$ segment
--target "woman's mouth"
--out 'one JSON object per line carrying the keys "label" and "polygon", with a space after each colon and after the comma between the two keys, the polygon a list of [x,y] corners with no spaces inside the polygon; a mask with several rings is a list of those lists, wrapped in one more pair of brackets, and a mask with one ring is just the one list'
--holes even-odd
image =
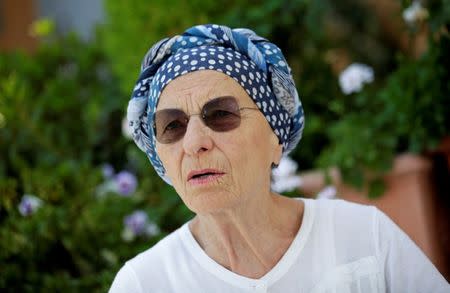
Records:
{"label": "woman's mouth", "polygon": [[202,185],[207,184],[211,182],[224,175],[225,173],[221,172],[217,170],[209,169],[205,169],[203,170],[193,171],[189,173],[188,178],[188,182],[194,185]]}

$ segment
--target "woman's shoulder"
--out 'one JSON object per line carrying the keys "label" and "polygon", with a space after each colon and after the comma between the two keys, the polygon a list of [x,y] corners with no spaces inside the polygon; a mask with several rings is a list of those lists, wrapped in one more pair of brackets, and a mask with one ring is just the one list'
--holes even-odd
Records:
{"label": "woman's shoulder", "polygon": [[316,210],[314,211],[320,215],[327,214],[331,216],[336,217],[343,216],[340,218],[347,219],[354,219],[359,218],[368,220],[376,214],[380,212],[375,206],[356,203],[341,199],[304,199],[306,205],[309,205],[310,208]]}
{"label": "woman's shoulder", "polygon": [[185,225],[166,236],[156,244],[127,261],[117,274],[111,288],[110,292],[129,292],[127,291],[114,290],[125,286],[129,288],[141,288],[131,292],[137,292],[146,291],[147,286],[155,286],[163,289],[167,284],[168,276],[176,267],[177,262],[184,257],[186,257],[186,252],[181,239],[181,232],[186,228]]}
{"label": "woman's shoulder", "polygon": [[169,234],[154,245],[146,250],[140,253],[133,258],[126,262],[136,270],[144,269],[148,269],[148,266],[161,266],[182,254],[184,249],[183,244],[181,240],[181,234],[185,226],[183,226]]}
{"label": "woman's shoulder", "polygon": [[354,203],[339,199],[321,200],[314,200],[310,199],[305,201],[306,209],[310,209],[314,223],[314,227],[313,231],[319,236],[329,237],[333,236],[331,240],[337,245],[348,245],[348,239],[354,239],[356,235],[360,240],[357,242],[371,251],[373,251],[375,242],[379,218],[382,213],[376,207]]}
{"label": "woman's shoulder", "polygon": [[328,218],[333,221],[345,222],[349,222],[351,223],[357,221],[362,222],[368,224],[372,224],[376,219],[381,212],[374,206],[361,204],[339,199],[302,199],[305,203],[306,209],[309,209],[311,213],[313,213],[315,218]]}

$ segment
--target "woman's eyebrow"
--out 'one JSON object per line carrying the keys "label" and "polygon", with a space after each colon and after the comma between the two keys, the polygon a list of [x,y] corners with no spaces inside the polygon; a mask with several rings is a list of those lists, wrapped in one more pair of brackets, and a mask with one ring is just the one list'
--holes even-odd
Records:
{"label": "woman's eyebrow", "polygon": [[[170,110],[174,109],[181,110],[185,112],[186,112],[186,109],[184,108],[189,108],[187,104],[189,103],[185,102],[183,103],[185,107],[182,106],[180,101],[177,105],[165,105],[158,109],[158,106],[155,112],[162,110]],[[192,104],[197,104],[199,107],[200,110],[204,105],[206,103],[210,101],[211,99],[207,98],[204,103],[200,104],[199,103],[194,101]],[[184,97],[185,98],[180,98],[176,99],[177,101],[183,99],[188,99]],[[214,99],[215,97],[211,98]]]}

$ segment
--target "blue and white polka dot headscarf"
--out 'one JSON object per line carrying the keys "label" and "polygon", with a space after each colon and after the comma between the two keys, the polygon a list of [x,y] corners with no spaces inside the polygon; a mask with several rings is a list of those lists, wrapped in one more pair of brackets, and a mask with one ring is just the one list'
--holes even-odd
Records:
{"label": "blue and white polka dot headscarf", "polygon": [[153,114],[156,110],[160,95],[165,86],[174,79],[187,73],[199,70],[213,70],[221,72],[229,76],[241,85],[263,114],[283,147],[283,154],[287,154],[295,148],[301,138],[304,125],[304,114],[292,76],[291,71],[280,49],[275,45],[247,29],[231,29],[225,26],[213,25],[198,25],[187,30],[181,35],[163,39],[150,48],[142,63],[141,72],[128,105],[127,116],[134,141],[141,150],[145,152],[157,172],[170,185],[170,180],[165,174],[165,170],[155,150],[156,141],[152,126]]}

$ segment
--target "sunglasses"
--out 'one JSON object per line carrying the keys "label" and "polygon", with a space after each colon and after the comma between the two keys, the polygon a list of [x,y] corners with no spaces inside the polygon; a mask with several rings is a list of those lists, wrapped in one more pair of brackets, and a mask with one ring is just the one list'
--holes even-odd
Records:
{"label": "sunglasses", "polygon": [[177,142],[184,137],[190,117],[195,115],[199,115],[206,126],[216,132],[226,132],[235,129],[240,125],[241,119],[240,111],[245,109],[254,110],[259,110],[258,108],[240,107],[235,97],[230,96],[226,96],[213,99],[204,104],[200,114],[194,114],[188,115],[183,111],[179,109],[166,109],[154,112],[153,121],[153,128],[157,141],[163,144],[169,144]]}

